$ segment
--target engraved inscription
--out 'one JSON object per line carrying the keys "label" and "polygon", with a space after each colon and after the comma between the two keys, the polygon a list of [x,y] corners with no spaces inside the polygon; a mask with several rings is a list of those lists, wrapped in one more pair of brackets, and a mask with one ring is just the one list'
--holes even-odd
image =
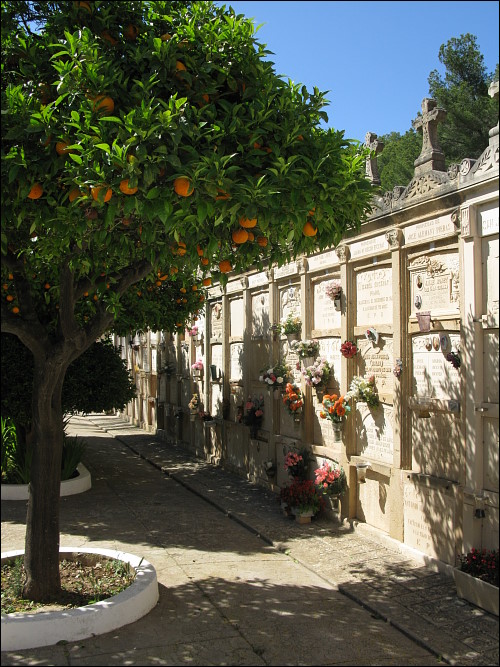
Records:
{"label": "engraved inscription", "polygon": [[366,324],[371,326],[375,323],[379,324],[388,323],[392,323],[393,316],[392,285],[392,273],[390,268],[379,269],[361,272],[357,276],[357,324],[362,325]]}
{"label": "engraved inscription", "polygon": [[240,298],[231,300],[230,305],[230,337],[243,337],[244,329],[244,305],[243,298]]}
{"label": "engraved inscription", "polygon": [[340,328],[341,324],[341,311],[335,309],[334,301],[329,298],[325,291],[325,286],[330,280],[316,283],[314,286],[314,329],[325,329]]}

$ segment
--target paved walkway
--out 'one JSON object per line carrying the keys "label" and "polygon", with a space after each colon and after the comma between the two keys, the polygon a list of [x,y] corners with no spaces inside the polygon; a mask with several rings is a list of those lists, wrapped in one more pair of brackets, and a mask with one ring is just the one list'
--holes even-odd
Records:
{"label": "paved walkway", "polygon": [[[156,567],[160,591],[159,603],[145,618],[114,632],[66,645],[1,653],[1,665],[498,665],[499,619],[457,598],[452,577],[415,553],[365,525],[339,525],[319,517],[306,526],[284,517],[274,494],[231,473],[191,457],[178,443],[167,443],[113,416],[73,417],[70,428],[89,442],[84,462],[92,474],[92,489],[83,494],[61,498],[61,546],[100,546],[140,554]],[[26,503],[2,501],[2,551],[24,547]]]}

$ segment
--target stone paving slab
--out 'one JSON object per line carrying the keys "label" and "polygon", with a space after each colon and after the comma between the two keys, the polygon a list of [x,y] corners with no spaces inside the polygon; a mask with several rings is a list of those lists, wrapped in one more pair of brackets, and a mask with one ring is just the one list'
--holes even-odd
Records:
{"label": "stone paving slab", "polygon": [[[335,524],[322,518],[304,527],[284,517],[274,494],[229,472],[194,458],[177,443],[168,443],[113,416],[95,415],[73,418],[70,428],[90,442],[86,463],[92,474],[92,489],[84,494],[61,499],[61,542],[63,546],[90,544],[140,553],[155,566],[160,586],[160,602],[146,617],[115,632],[67,645],[2,654],[2,665],[324,665],[429,665],[433,664],[498,665],[498,618],[457,598],[452,579],[404,551],[384,535],[363,526]],[[2,550],[24,547],[26,503],[2,502]]]}

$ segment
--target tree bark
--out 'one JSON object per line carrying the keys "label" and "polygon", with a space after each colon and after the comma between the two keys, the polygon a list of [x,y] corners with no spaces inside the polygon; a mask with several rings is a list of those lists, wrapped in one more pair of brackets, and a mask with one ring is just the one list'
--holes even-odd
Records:
{"label": "tree bark", "polygon": [[29,490],[25,547],[25,565],[27,580],[23,589],[23,596],[34,601],[48,601],[56,598],[61,589],[59,566],[59,513],[61,465],[64,432],[61,402],[62,385],[68,364],[62,355],[44,356],[35,355],[32,413],[33,454]]}

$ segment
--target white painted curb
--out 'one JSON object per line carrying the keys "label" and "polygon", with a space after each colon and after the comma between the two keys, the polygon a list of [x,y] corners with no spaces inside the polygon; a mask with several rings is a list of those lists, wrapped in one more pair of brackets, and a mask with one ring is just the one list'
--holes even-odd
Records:
{"label": "white painted curb", "polygon": [[[132,554],[118,551],[96,548],[60,547],[60,553],[86,554],[97,554],[129,563],[136,571],[136,578],[130,586],[117,595],[94,604],[68,610],[35,613],[15,613],[1,616],[1,651],[11,651],[53,645],[63,640],[71,642],[106,633],[136,621],[148,613],[157,603],[159,596],[156,572],[151,563]],[[24,555],[24,550],[1,553],[2,563],[7,559]]]}
{"label": "white painted curb", "polygon": [[[62,481],[60,489],[60,496],[66,496],[73,495],[85,492],[91,488],[91,475],[87,468],[80,462],[77,467],[79,474],[77,477]],[[28,484],[1,484],[1,500],[28,500]]]}

